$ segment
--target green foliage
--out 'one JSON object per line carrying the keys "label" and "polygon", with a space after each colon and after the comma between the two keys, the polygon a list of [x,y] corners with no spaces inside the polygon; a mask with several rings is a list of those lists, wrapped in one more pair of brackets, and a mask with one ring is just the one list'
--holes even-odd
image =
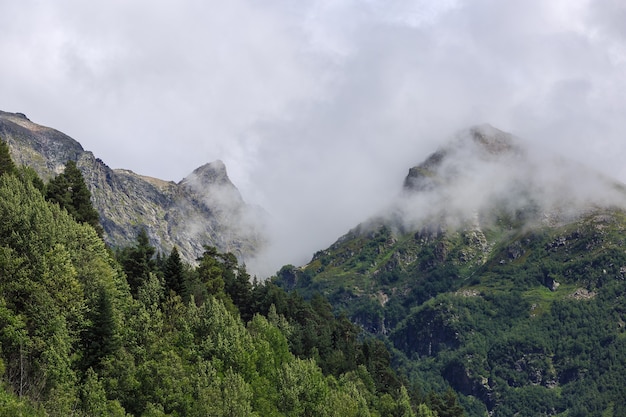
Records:
{"label": "green foliage", "polygon": [[437,417],[437,413],[436,415],[427,405],[422,403],[423,404],[419,404],[418,409],[417,407],[416,417]]}
{"label": "green foliage", "polygon": [[181,296],[185,294],[185,268],[176,247],[174,247],[164,263],[162,268],[166,286],[166,289],[175,293]]}
{"label": "green foliage", "polygon": [[93,369],[89,368],[86,373],[84,382],[81,391],[81,407],[86,416],[101,417],[125,417],[126,413],[118,401],[112,401],[107,399],[106,392],[100,379]]}
{"label": "green foliage", "polygon": [[59,204],[60,207],[65,209],[73,216],[76,221],[89,224],[102,236],[103,230],[99,222],[99,215],[91,203],[91,194],[84,181],[82,174],[74,161],[69,160],[66,164],[64,172],[58,175],[49,182],[46,187],[46,200]]}
{"label": "green foliage", "polygon": [[441,397],[431,392],[427,399],[427,403],[434,414],[440,417],[459,417],[464,415],[464,411],[458,403],[456,395],[450,388]]}
{"label": "green foliage", "polygon": [[216,247],[206,247],[203,255],[199,260],[199,265],[196,271],[198,279],[204,286],[204,290],[203,299],[207,294],[212,295],[223,300],[225,299],[224,289],[225,285],[223,275],[224,269],[219,257]]}
{"label": "green foliage", "polygon": [[11,175],[3,175],[0,179],[0,211],[3,221],[0,226],[0,292],[3,296],[0,306],[0,340],[3,361],[7,364],[2,380],[7,390],[17,395],[24,407],[37,410],[43,407],[48,415],[70,415],[80,396],[80,378],[81,336],[90,326],[88,312],[95,307],[94,288],[108,288],[120,302],[124,299],[116,289],[123,284],[104,245],[92,227],[78,223],[57,205],[49,204],[34,185],[35,181],[26,181]]}
{"label": "green foliage", "polygon": [[201,302],[209,295],[221,300],[231,312],[238,312],[244,321],[250,320],[254,313],[252,302],[252,288],[251,279],[244,265],[239,265],[235,256],[231,253],[221,253],[214,247],[206,246],[202,257],[198,259],[199,263],[194,275],[186,282],[186,287],[194,290],[187,292],[194,296],[196,302]]}
{"label": "green foliage", "polygon": [[0,176],[4,174],[17,174],[17,168],[14,163],[10,155],[10,152],[8,144],[0,138]]}
{"label": "green foliage", "polygon": [[99,369],[103,360],[113,355],[120,348],[121,342],[121,332],[120,325],[116,317],[113,296],[106,288],[101,287],[95,303],[90,312],[90,324],[84,332],[83,337],[83,350],[82,365],[83,369],[94,368]]}
{"label": "green foliage", "polygon": [[431,230],[402,234],[383,227],[352,234],[326,251],[320,252],[304,270],[286,265],[274,280],[255,284],[235,256],[207,246],[196,268],[182,263],[176,249],[167,256],[156,256],[145,230],[139,232],[135,246],[119,250],[117,263],[93,229],[44,199],[32,172],[18,169],[0,177],[0,415],[38,416],[87,415],[140,416],[387,416],[536,415],[625,415],[626,357],[626,254],[624,250],[625,214],[615,211],[597,212],[573,224],[550,229],[518,230],[512,220],[480,233]]}
{"label": "green foliage", "polygon": [[282,368],[279,377],[278,386],[279,390],[282,394],[282,398],[278,409],[287,416],[315,416],[328,415],[324,410],[329,393],[329,388],[322,373],[313,360],[302,360],[298,359],[285,364]]}
{"label": "green foliage", "polygon": [[329,303],[319,296],[311,302],[287,294],[274,285],[252,285],[244,266],[237,263],[236,257],[208,248],[196,269],[181,263],[175,252],[158,263],[145,233],[139,234],[136,246],[118,251],[121,264],[116,263],[93,228],[77,221],[57,204],[48,203],[33,182],[9,174],[0,176],[0,349],[0,415],[47,416],[359,416],[383,415],[383,403],[391,409],[408,411],[406,390],[379,392],[369,369],[389,373],[388,353],[381,365],[372,355],[367,366],[357,364],[361,357],[356,328],[344,317],[335,318]]}
{"label": "green foliage", "polygon": [[20,398],[14,394],[10,392],[4,386],[0,388],[0,417],[45,417],[47,414],[45,409],[34,406],[31,402],[24,398]]}
{"label": "green foliage", "polygon": [[[495,416],[518,415],[617,415],[624,410],[624,359],[619,353],[626,342],[626,254],[625,250],[626,214],[619,210],[597,209],[571,223],[552,227],[528,226],[536,213],[497,214],[495,220],[482,222],[481,229],[447,230],[433,228],[411,233],[373,224],[355,229],[325,251],[318,252],[307,266],[301,269],[290,266],[284,267],[273,280],[274,284],[311,301],[316,293],[327,294],[335,312],[341,312],[369,332],[392,344],[388,350],[395,353],[389,362],[412,380],[415,391],[430,393],[424,398],[411,394],[415,412],[423,402],[440,415],[469,413],[480,417],[488,412]],[[451,387],[456,392],[454,404],[447,396]],[[381,397],[381,408],[391,409],[390,403]],[[370,363],[368,368],[373,375],[380,374]],[[276,301],[276,306],[287,303],[288,299]]]}
{"label": "green foliage", "polygon": [[34,170],[31,167],[23,166],[17,170],[17,175],[23,182],[32,184],[35,188],[43,194],[45,191],[45,184]]}
{"label": "green foliage", "polygon": [[157,250],[151,245],[145,228],[141,228],[137,236],[137,242],[135,246],[123,249],[117,256],[126,274],[127,280],[133,294],[136,295],[139,287],[149,279],[150,275],[155,269],[155,262],[153,258]]}

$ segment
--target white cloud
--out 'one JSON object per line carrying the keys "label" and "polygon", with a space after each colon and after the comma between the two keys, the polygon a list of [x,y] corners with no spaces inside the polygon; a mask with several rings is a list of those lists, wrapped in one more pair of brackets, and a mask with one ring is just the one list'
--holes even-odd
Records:
{"label": "white cloud", "polygon": [[440,140],[469,125],[486,122],[585,162],[626,181],[625,150],[626,121],[621,114],[626,105],[626,34],[623,23],[626,8],[619,0],[503,2],[499,1],[355,0],[298,2],[291,0],[208,2],[193,1],[113,1],[99,3],[64,0],[49,2],[27,0],[19,2],[0,1],[0,14],[6,17],[0,47],[5,62],[0,68],[0,110],[25,112],[32,120],[65,131],[112,166],[176,181],[198,166],[215,159],[225,160],[232,178],[248,200],[262,204],[280,222],[281,256],[275,263],[299,263],[383,205],[399,190],[406,171],[434,150]]}

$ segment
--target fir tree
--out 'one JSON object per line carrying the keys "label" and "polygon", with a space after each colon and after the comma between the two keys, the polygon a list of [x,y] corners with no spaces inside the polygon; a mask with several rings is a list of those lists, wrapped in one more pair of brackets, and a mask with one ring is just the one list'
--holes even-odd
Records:
{"label": "fir tree", "polygon": [[202,257],[198,259],[199,265],[196,270],[200,280],[205,286],[208,294],[215,295],[224,294],[224,287],[225,285],[223,277],[223,269],[221,264],[218,260],[218,252],[215,247],[205,246],[205,251]]}
{"label": "fir tree", "polygon": [[167,290],[173,291],[177,294],[182,296],[184,292],[184,267],[178,251],[176,247],[174,247],[169,255],[164,262],[163,267],[163,273]]}
{"label": "fir tree", "polygon": [[94,208],[91,201],[91,194],[85,183],[82,175],[75,162],[70,160],[66,164],[64,172],[51,180],[47,186],[46,199],[59,204],[63,208],[67,210],[77,221],[88,224],[95,228],[99,235],[102,236],[103,232],[102,228],[99,223],[99,214]]}
{"label": "fir tree", "polygon": [[10,174],[14,174],[18,171],[11,157],[8,144],[0,138],[0,175],[6,173]]}
{"label": "fir tree", "polygon": [[221,256],[225,260],[223,265],[224,269],[223,278],[224,276],[224,289],[226,293],[237,307],[244,321],[251,320],[253,313],[251,310],[252,285],[250,281],[250,277],[246,270],[245,265],[237,266],[237,259],[233,254],[228,253]]}
{"label": "fir tree", "polygon": [[153,272],[154,266],[153,257],[156,251],[154,247],[150,245],[149,239],[145,228],[142,228],[137,237],[137,245],[128,249],[123,253],[121,262],[129,284],[131,288],[132,293],[136,294],[138,287],[143,283],[147,281],[151,272]]}
{"label": "fir tree", "polygon": [[97,369],[102,359],[113,354],[120,347],[120,340],[117,329],[117,325],[114,316],[114,310],[111,295],[103,288],[101,288],[98,295],[97,302],[93,311],[91,320],[92,325],[85,333],[85,352],[83,360],[84,369],[93,368]]}

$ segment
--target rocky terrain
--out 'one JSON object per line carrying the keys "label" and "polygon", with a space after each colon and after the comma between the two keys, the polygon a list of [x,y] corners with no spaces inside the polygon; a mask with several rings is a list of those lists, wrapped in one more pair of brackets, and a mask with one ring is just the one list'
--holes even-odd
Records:
{"label": "rocky terrain", "polygon": [[145,228],[153,245],[167,254],[175,245],[185,261],[193,264],[202,253],[204,245],[216,246],[219,250],[235,253],[241,261],[252,258],[265,240],[262,227],[264,212],[259,208],[246,204],[228,177],[225,165],[220,161],[215,161],[198,168],[178,183],[143,176],[126,169],[112,169],[90,152],[83,149],[79,142],[56,130],[33,123],[24,114],[0,112],[0,138],[8,143],[15,163],[32,167],[45,182],[62,171],[67,160],[74,160],[81,171],[90,190],[94,207],[98,210],[105,233],[105,241],[113,247],[121,247],[133,244],[140,229]]}

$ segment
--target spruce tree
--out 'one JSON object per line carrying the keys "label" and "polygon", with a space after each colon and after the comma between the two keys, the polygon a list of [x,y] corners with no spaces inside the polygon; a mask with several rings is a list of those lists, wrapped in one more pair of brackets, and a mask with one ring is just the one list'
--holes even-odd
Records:
{"label": "spruce tree", "polygon": [[95,307],[91,313],[91,325],[84,334],[84,346],[83,369],[93,368],[98,369],[100,365],[100,361],[104,358],[115,353],[120,345],[120,339],[118,333],[117,324],[114,317],[114,310],[112,298],[105,288],[99,290],[97,301]]}
{"label": "spruce tree", "polygon": [[163,271],[165,282],[167,289],[173,291],[177,294],[182,296],[184,292],[184,267],[178,251],[176,247],[174,247],[164,263],[163,267]]}
{"label": "spruce tree", "polygon": [[11,157],[9,147],[7,143],[0,138],[0,175],[6,173],[10,174],[14,174],[18,171]]}
{"label": "spruce tree", "polygon": [[219,254],[216,247],[206,246],[202,257],[198,259],[199,264],[196,270],[200,281],[204,284],[208,293],[212,295],[224,294],[224,287],[225,285],[223,277],[223,270],[221,262],[218,261]]}
{"label": "spruce tree", "polygon": [[230,297],[240,313],[242,318],[246,321],[252,318],[252,314],[250,310],[251,305],[252,285],[250,281],[250,277],[246,270],[245,265],[239,266],[237,259],[233,253],[227,253],[219,254],[217,258],[221,261],[222,271],[222,276],[224,283],[224,291]]}
{"label": "spruce tree", "polygon": [[102,228],[99,223],[99,215],[93,206],[91,200],[91,194],[85,183],[83,176],[74,161],[69,160],[66,164],[64,172],[60,174],[49,182],[47,186],[46,199],[59,204],[63,208],[67,210],[77,221],[88,224],[95,228],[99,235],[102,236],[103,232]]}
{"label": "spruce tree", "polygon": [[149,238],[144,227],[138,233],[136,246],[129,248],[122,255],[122,263],[125,274],[126,273],[128,282],[131,288],[132,293],[136,295],[138,289],[140,285],[148,280],[151,272],[153,272],[154,266],[153,257],[156,251],[154,247],[150,245]]}

